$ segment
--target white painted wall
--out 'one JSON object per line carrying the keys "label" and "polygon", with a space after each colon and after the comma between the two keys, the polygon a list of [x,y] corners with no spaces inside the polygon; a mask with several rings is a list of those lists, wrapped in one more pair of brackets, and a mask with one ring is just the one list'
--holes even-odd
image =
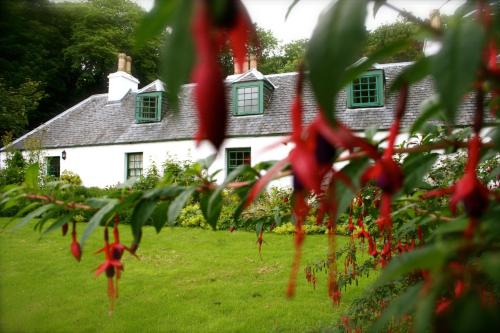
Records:
{"label": "white painted wall", "polygon": [[[60,159],[60,167],[61,173],[65,170],[75,172],[81,177],[83,185],[103,187],[115,185],[125,182],[126,178],[126,153],[143,152],[143,174],[154,164],[160,169],[162,164],[169,158],[181,161],[186,160],[195,161],[205,158],[214,153],[214,149],[207,143],[202,143],[198,148],[193,140],[165,142],[94,146],[51,149],[42,150],[42,158],[53,156],[61,156],[63,150],[66,150],[66,160]],[[252,165],[264,161],[281,159],[287,156],[292,146],[291,144],[286,145],[279,143],[285,137],[277,136],[271,137],[259,137],[233,138],[227,139],[219,152],[217,157],[210,169],[210,173],[222,168],[223,171],[218,174],[218,183],[222,182],[226,175],[226,148],[251,148]],[[290,186],[290,179],[283,179],[274,182],[272,186]]]}

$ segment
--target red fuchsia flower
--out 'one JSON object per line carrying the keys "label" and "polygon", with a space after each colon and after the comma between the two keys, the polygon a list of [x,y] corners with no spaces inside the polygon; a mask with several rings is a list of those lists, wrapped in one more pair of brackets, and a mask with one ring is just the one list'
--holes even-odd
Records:
{"label": "red fuchsia flower", "polygon": [[196,84],[195,93],[199,123],[196,138],[197,142],[207,139],[218,149],[224,140],[227,118],[227,106],[225,98],[225,89],[221,71],[218,62],[218,58],[225,40],[228,38],[235,54],[237,65],[241,67],[246,58],[249,36],[254,34],[253,26],[243,4],[238,0],[229,0],[223,15],[219,17],[214,17],[210,1],[198,1],[192,27],[198,58],[192,76]]}
{"label": "red fuchsia flower", "polygon": [[421,246],[424,242],[424,238],[423,233],[421,226],[418,226],[417,229],[417,235]]}
{"label": "red fuchsia flower", "polygon": [[304,189],[315,191],[314,192],[319,194],[321,181],[318,162],[316,158],[316,141],[310,133],[303,133],[303,125],[302,121],[303,111],[302,95],[303,87],[303,72],[300,67],[296,85],[296,94],[291,108],[292,132],[291,140],[296,145],[289,154],[289,159],[292,167],[294,178],[294,191],[301,191]]}
{"label": "red fuchsia flower", "polygon": [[399,241],[398,239],[397,250],[399,254],[400,254],[404,252],[405,252],[405,248],[403,246],[400,239]]}
{"label": "red fuchsia flower", "polygon": [[360,238],[362,240],[363,244],[366,239],[370,239],[371,236],[370,235],[365,229],[363,225],[362,227],[362,230],[356,234],[356,238]]}
{"label": "red fuchsia flower", "polygon": [[443,297],[437,302],[435,310],[436,315],[441,315],[448,311],[452,302],[450,299]]}
{"label": "red fuchsia flower", "polygon": [[110,313],[112,313],[114,306],[114,302],[117,297],[117,290],[113,279],[116,275],[117,280],[120,274],[124,267],[117,256],[120,252],[113,251],[109,242],[108,228],[105,226],[104,233],[104,247],[96,252],[98,253],[103,252],[105,257],[105,261],[98,267],[95,273],[96,277],[105,272],[106,276],[108,280],[108,296],[110,300]]}
{"label": "red fuchsia flower", "polygon": [[380,158],[376,159],[375,164],[366,170],[361,179],[362,184],[366,184],[371,179],[382,190],[379,215],[377,222],[380,232],[385,234],[385,244],[381,254],[382,266],[391,258],[391,233],[392,227],[391,210],[392,196],[399,191],[403,184],[404,176],[400,166],[393,160],[394,147],[397,136],[399,132],[400,123],[406,108],[406,104],[408,95],[408,86],[406,83],[400,90],[398,103],[394,120],[389,133],[388,144],[383,154]]}
{"label": "red fuchsia flower", "polygon": [[452,213],[456,214],[458,203],[462,203],[465,211],[470,220],[469,225],[464,234],[468,237],[472,236],[479,219],[486,210],[489,204],[489,191],[487,187],[481,183],[477,176],[477,167],[479,162],[481,141],[479,134],[475,134],[469,142],[468,153],[468,159],[463,177],[450,187],[448,188],[433,190],[424,194],[424,198],[428,198],[442,195],[451,194],[450,205],[450,209]]}
{"label": "red fuchsia flower", "polygon": [[81,247],[79,243],[76,238],[77,233],[76,232],[76,222],[73,222],[72,231],[72,240],[70,248],[71,252],[75,259],[79,262],[81,261],[81,257],[82,253],[81,251]]}
{"label": "red fuchsia flower", "polygon": [[383,266],[384,268],[391,259],[392,255],[391,243],[386,241],[382,250],[380,253],[381,262],[382,268]]}
{"label": "red fuchsia flower", "polygon": [[377,250],[376,242],[372,236],[368,237],[368,251],[371,256],[376,257],[377,257],[379,253]]}

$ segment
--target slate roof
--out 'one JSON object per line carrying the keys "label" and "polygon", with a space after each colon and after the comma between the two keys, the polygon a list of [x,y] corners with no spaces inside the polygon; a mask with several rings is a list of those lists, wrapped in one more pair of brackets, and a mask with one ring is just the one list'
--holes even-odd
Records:
{"label": "slate roof", "polygon": [[[93,95],[13,142],[16,147],[22,149],[24,141],[28,138],[38,138],[43,148],[50,148],[150,142],[191,139],[197,128],[196,110],[193,98],[194,83],[182,86],[180,97],[180,112],[174,114],[169,109],[165,112],[161,122],[156,123],[136,124],[134,118],[136,93],[158,90],[162,86],[161,81],[155,81],[136,92],[129,91],[120,102],[107,102],[107,94]],[[227,135],[229,137],[282,135],[290,133],[291,127],[289,112],[293,98],[297,73],[285,73],[287,74],[266,75],[265,78],[275,86],[268,108],[260,115],[229,117]],[[347,109],[345,91],[340,92],[337,101],[337,117],[354,130],[363,130],[370,126],[376,126],[379,130],[388,129],[392,121],[397,98],[394,94],[389,94],[386,89],[384,107],[361,109]],[[409,94],[407,112],[402,122],[402,127],[408,127],[419,114],[420,106],[423,101],[434,94],[432,79],[427,78],[411,87]],[[311,121],[318,112],[311,88],[307,84],[304,90],[305,122]],[[387,88],[399,72],[411,63],[398,63],[376,66],[384,70]],[[461,114],[458,118],[458,125],[470,124],[474,107],[472,98],[466,98],[461,108]],[[226,82],[227,87],[228,101],[232,101],[230,85],[238,77],[230,76]],[[263,79],[255,73],[250,73],[257,79]],[[246,80],[252,75],[244,75]]]}

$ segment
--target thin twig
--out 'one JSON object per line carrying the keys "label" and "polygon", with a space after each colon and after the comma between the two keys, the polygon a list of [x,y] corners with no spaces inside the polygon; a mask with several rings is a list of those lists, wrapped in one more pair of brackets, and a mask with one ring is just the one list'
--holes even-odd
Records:
{"label": "thin twig", "polygon": [[73,202],[68,202],[70,203],[61,200],[57,200],[46,195],[28,194],[26,196],[27,199],[44,201],[48,203],[52,203],[58,205],[63,206],[66,208],[74,209],[89,210],[94,210],[96,209],[92,207],[84,204]]}

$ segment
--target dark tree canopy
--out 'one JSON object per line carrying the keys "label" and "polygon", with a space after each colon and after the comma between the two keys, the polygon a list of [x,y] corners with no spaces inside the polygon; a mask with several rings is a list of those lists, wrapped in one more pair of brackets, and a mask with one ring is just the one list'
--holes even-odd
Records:
{"label": "dark tree canopy", "polygon": [[[145,13],[140,7],[128,0],[91,0],[81,3],[52,3],[47,0],[5,0],[0,3],[0,78],[2,82],[2,91],[15,91],[19,94],[27,91],[26,86],[31,84],[29,94],[37,93],[46,98],[35,100],[39,105],[16,110],[9,107],[11,114],[24,114],[27,120],[22,127],[19,121],[4,124],[0,130],[0,136],[9,128],[16,135],[35,127],[92,94],[107,91],[107,75],[115,70],[117,53],[125,52],[133,57],[133,74],[142,82],[149,82],[157,78],[157,68],[159,57],[159,38],[152,40],[139,49],[134,48],[134,37],[132,33]],[[4,100],[2,107],[6,108],[7,104]],[[31,91],[35,86],[37,91]]]}

